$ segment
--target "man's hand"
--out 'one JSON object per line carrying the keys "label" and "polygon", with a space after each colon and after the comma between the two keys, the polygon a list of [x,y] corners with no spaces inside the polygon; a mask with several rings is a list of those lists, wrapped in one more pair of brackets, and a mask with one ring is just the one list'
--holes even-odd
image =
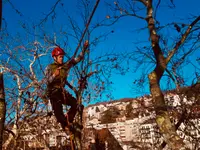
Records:
{"label": "man's hand", "polygon": [[86,40],[84,44],[84,49],[87,49],[89,44],[88,40]]}
{"label": "man's hand", "polygon": [[54,77],[58,76],[59,74],[60,76],[60,71],[61,67],[57,68],[55,72],[53,74]]}

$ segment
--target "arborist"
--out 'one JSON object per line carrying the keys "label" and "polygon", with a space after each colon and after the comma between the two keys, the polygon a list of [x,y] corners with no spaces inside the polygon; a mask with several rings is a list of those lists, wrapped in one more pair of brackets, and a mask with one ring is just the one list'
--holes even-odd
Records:
{"label": "arborist", "polygon": [[[88,42],[87,40],[84,44],[84,45],[82,50],[78,56],[74,58],[73,57],[66,62],[64,64],[64,57],[65,53],[64,50],[59,47],[54,48],[52,52],[52,56],[55,62],[47,66],[45,73],[47,81],[47,95],[50,100],[52,107],[54,113],[57,120],[61,125],[64,130],[71,130],[73,121],[77,111],[78,107],[77,101],[65,88],[66,79],[69,73],[70,69],[82,60],[83,60],[85,52],[87,51],[88,46]],[[70,108],[66,115],[64,113],[62,104],[70,106]]]}

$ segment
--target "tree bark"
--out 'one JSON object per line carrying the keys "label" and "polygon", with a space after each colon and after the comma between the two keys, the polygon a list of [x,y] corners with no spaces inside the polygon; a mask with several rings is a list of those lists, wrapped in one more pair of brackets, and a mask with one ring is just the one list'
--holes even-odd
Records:
{"label": "tree bark", "polygon": [[162,94],[159,84],[158,73],[154,70],[153,72],[149,74],[150,88],[150,89],[152,96],[156,114],[156,121],[160,131],[163,136],[165,141],[168,145],[170,147],[174,150],[177,150],[184,147],[184,145],[183,141],[178,135],[176,132],[175,126],[171,123],[169,115],[167,111],[167,108],[165,104],[163,92]]}
{"label": "tree bark", "polygon": [[155,110],[156,114],[156,121],[160,131],[163,136],[164,140],[172,150],[177,150],[184,147],[184,145],[183,141],[178,135],[176,132],[175,126],[171,123],[169,115],[167,111],[167,107],[166,107],[163,94],[160,87],[160,80],[162,77],[166,69],[167,65],[168,62],[164,56],[160,46],[159,43],[159,37],[156,31],[155,24],[153,16],[153,11],[152,0],[150,0],[146,3],[147,11],[147,16],[146,20],[147,22],[150,35],[151,42],[153,53],[154,51],[154,56],[156,60],[156,65],[154,69],[148,76],[150,84],[150,89],[152,96]]}
{"label": "tree bark", "polygon": [[1,31],[2,19],[2,0],[0,0],[0,29]]}
{"label": "tree bark", "polygon": [[76,150],[82,150],[82,118],[83,108],[81,97],[82,99],[81,93],[79,93],[77,94],[78,108],[77,113],[75,119],[75,124],[74,122],[75,129],[73,135],[74,133],[74,138]]}
{"label": "tree bark", "polygon": [[3,138],[4,124],[5,120],[6,108],[5,99],[4,86],[3,75],[4,74],[0,73],[0,149],[2,149]]}

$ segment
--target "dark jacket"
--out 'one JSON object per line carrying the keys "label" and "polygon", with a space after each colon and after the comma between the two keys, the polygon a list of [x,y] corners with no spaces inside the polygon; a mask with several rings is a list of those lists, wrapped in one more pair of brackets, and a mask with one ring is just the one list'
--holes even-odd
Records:
{"label": "dark jacket", "polygon": [[[58,89],[59,88],[63,88],[65,85],[65,81],[69,71],[65,69],[66,68],[61,66],[61,65],[54,63],[49,65],[48,66],[46,71],[47,83],[47,89],[50,90],[54,89],[54,88]],[[53,74],[56,70],[57,68],[61,67],[60,71],[60,75],[55,77],[54,78]]]}

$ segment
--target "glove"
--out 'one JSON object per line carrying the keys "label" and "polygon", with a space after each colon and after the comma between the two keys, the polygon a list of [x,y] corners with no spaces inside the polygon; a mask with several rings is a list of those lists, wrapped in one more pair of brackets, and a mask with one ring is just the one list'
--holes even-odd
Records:
{"label": "glove", "polygon": [[89,43],[87,39],[84,44],[84,49],[87,49],[89,45]]}

